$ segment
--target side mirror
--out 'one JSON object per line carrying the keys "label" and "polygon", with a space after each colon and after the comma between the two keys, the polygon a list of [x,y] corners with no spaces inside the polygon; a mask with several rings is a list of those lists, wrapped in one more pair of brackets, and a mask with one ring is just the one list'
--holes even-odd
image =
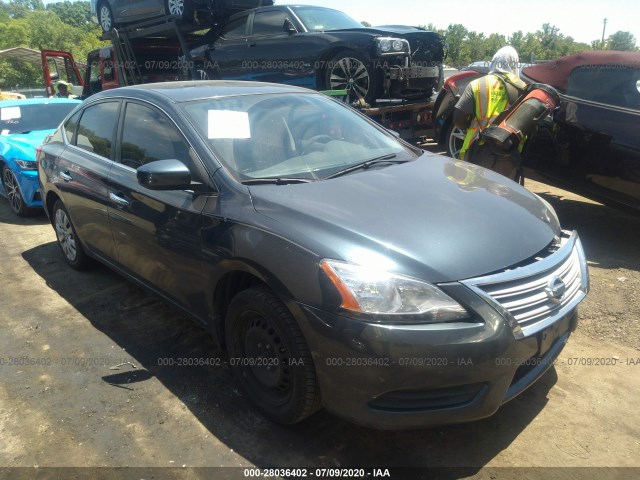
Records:
{"label": "side mirror", "polygon": [[290,35],[297,33],[297,30],[291,21],[287,18],[284,23],[283,30]]}
{"label": "side mirror", "polygon": [[137,169],[137,175],[138,183],[148,189],[153,190],[180,190],[191,189],[191,175],[187,166],[179,160],[172,159],[160,160],[148,163],[143,165]]}

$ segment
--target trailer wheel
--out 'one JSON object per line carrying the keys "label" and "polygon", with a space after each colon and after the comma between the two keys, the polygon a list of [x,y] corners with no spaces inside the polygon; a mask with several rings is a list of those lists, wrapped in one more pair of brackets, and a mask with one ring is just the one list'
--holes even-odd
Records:
{"label": "trailer wheel", "polygon": [[101,2],[98,7],[98,20],[103,32],[107,33],[113,29],[113,15],[110,7],[107,2]]}
{"label": "trailer wheel", "polygon": [[373,68],[362,55],[350,50],[345,50],[335,55],[327,64],[325,72],[325,88],[332,90],[346,90],[349,92],[348,97],[350,103],[363,99],[368,103],[373,103],[378,96],[380,84],[380,72]]}

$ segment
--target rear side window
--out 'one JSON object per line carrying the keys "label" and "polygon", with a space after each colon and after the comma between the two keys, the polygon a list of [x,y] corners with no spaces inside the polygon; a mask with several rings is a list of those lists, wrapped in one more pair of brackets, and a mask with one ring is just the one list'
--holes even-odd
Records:
{"label": "rear side window", "polygon": [[74,138],[71,143],[78,147],[106,158],[111,158],[113,137],[118,116],[118,102],[104,102],[89,107],[84,110],[81,118]]}
{"label": "rear side window", "polygon": [[80,111],[71,117],[64,123],[63,127],[67,142],[75,145],[76,137],[77,126],[82,112]]}
{"label": "rear side window", "polygon": [[246,27],[248,16],[244,16],[230,22],[225,28],[221,36],[224,38],[232,39],[233,38],[241,38],[245,36],[246,32]]}
{"label": "rear side window", "polygon": [[255,13],[253,24],[253,29],[252,36],[258,36],[275,35],[284,33],[284,24],[287,17],[283,11],[266,11],[264,12]]}
{"label": "rear side window", "polygon": [[616,65],[588,65],[574,69],[571,73],[568,81],[567,94],[578,98],[620,107],[640,109],[640,93],[637,87],[637,83],[640,78],[640,69]]}

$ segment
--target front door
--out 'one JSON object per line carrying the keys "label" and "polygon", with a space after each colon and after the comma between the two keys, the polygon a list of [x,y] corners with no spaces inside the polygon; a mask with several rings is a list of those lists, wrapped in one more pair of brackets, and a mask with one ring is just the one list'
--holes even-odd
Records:
{"label": "front door", "polygon": [[131,101],[125,104],[124,118],[119,129],[117,159],[110,173],[109,214],[118,254],[118,262],[127,270],[155,287],[182,307],[195,312],[202,312],[205,306],[204,277],[201,250],[201,213],[208,198],[187,190],[173,191],[150,190],[137,183],[136,168],[150,162],[166,159],[178,159],[191,168],[192,175],[196,175],[190,145],[172,120],[164,113],[151,106]]}

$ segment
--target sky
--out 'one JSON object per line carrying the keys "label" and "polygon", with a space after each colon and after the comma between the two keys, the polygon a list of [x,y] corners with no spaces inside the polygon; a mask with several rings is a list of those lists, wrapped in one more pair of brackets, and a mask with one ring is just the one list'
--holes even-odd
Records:
{"label": "sky", "polygon": [[604,18],[608,19],[606,26],[605,38],[617,31],[630,31],[636,39],[636,43],[640,46],[640,2],[633,0],[507,0],[501,2],[483,2],[479,0],[393,0],[276,0],[276,4],[299,4],[325,6],[343,11],[358,21],[366,21],[374,25],[390,24],[421,25],[433,24],[437,29],[445,29],[451,24],[460,23],[469,30],[488,35],[492,33],[500,33],[508,36],[519,29],[526,33],[541,30],[543,23],[549,23],[559,28],[562,35],[572,37],[575,41],[589,44],[594,40],[600,40],[602,36]]}

